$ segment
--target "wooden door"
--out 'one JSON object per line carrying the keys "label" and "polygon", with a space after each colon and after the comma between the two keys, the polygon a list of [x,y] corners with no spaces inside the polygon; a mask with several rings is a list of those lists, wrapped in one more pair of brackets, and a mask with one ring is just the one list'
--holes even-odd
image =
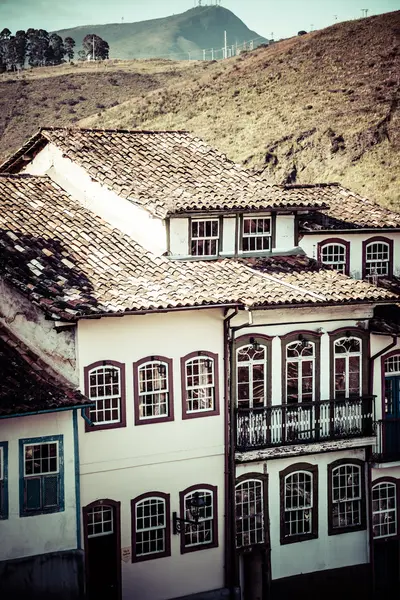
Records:
{"label": "wooden door", "polygon": [[252,552],[244,553],[242,556],[242,577],[243,579],[241,583],[242,589],[242,600],[268,600],[268,568],[265,549],[261,548],[253,548]]}
{"label": "wooden door", "polygon": [[119,600],[121,596],[121,560],[120,537],[120,516],[119,503],[111,500],[101,500],[90,504],[83,509],[85,542],[86,597],[90,600],[97,600],[104,597],[108,600]]}
{"label": "wooden door", "polygon": [[376,600],[385,600],[391,596],[394,598],[398,597],[400,589],[399,583],[400,577],[400,567],[399,540],[387,538],[389,539],[374,542],[374,566],[375,594]]}
{"label": "wooden door", "polygon": [[396,375],[397,376],[389,376],[385,378],[385,409],[384,418],[385,422],[384,431],[384,452],[389,456],[395,456],[399,454],[400,450],[400,376]]}

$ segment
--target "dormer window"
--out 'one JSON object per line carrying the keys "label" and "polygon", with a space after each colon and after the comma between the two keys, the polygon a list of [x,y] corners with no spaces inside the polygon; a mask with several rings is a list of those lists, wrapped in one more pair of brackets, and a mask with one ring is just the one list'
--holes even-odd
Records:
{"label": "dormer window", "polygon": [[191,227],[190,254],[193,256],[205,256],[209,257],[218,255],[220,231],[219,223],[219,219],[191,219]]}
{"label": "dormer window", "polygon": [[272,230],[271,217],[243,217],[242,244],[242,252],[251,252],[270,251],[272,247]]}

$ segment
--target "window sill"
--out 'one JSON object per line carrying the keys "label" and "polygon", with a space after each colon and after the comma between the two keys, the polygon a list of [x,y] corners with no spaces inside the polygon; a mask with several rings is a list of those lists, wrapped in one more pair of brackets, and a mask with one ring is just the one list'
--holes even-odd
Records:
{"label": "window sill", "polygon": [[64,512],[65,509],[63,505],[58,507],[50,509],[28,511],[25,509],[20,510],[20,518],[30,517],[34,516],[47,515],[57,513]]}
{"label": "window sill", "polygon": [[182,416],[182,420],[194,419],[199,418],[204,418],[214,416],[218,416],[220,415],[220,411],[219,409],[215,409],[211,411],[188,412],[183,412]]}
{"label": "window sill", "polygon": [[181,554],[191,553],[194,552],[216,548],[218,547],[218,542],[216,541],[209,544],[199,545],[187,547],[183,545],[182,544],[181,550]]}
{"label": "window sill", "polygon": [[148,425],[161,423],[174,421],[174,416],[170,415],[171,416],[162,416],[154,418],[141,418],[135,419],[135,426]]}
{"label": "window sill", "polygon": [[85,432],[101,431],[113,429],[120,429],[118,428],[126,427],[126,423],[127,422],[123,421],[116,423],[112,423],[96,424],[94,421],[93,425],[89,425],[85,420]]}
{"label": "window sill", "polygon": [[339,528],[335,529],[331,527],[328,528],[328,535],[330,536],[343,534],[362,531],[367,529],[366,524],[365,525],[364,523],[356,526],[351,526]]}
{"label": "window sill", "polygon": [[307,534],[281,538],[280,543],[282,545],[286,545],[295,543],[299,543],[315,539],[318,539],[318,533],[315,532]]}

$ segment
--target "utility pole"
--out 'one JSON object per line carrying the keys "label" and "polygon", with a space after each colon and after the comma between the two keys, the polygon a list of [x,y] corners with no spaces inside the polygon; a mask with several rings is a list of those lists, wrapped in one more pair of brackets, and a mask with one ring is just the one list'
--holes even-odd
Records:
{"label": "utility pole", "polygon": [[93,35],[92,42],[93,49],[92,52],[92,60],[95,61],[95,38]]}
{"label": "utility pole", "polygon": [[363,19],[364,17],[366,18],[368,14],[369,10],[368,8],[363,8],[365,9],[361,9]]}
{"label": "utility pole", "polygon": [[207,50],[203,49],[203,61],[207,60],[206,59],[206,51]]}
{"label": "utility pole", "polygon": [[227,58],[227,32],[225,29],[224,34],[224,58]]}

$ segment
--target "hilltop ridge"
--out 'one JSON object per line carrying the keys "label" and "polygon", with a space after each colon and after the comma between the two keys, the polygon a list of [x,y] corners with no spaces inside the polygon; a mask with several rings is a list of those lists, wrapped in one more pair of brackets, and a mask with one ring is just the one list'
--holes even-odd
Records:
{"label": "hilltop ridge", "polygon": [[[60,30],[56,32],[63,37],[70,36],[76,41],[77,48],[81,46],[83,38],[88,34],[97,34],[108,42],[110,46],[110,58],[126,59],[160,57],[168,57],[172,59],[187,59],[190,55],[192,59],[203,59],[203,49],[221,49],[224,43],[224,31],[228,31],[228,44],[242,43],[257,38],[259,45],[268,41],[254,31],[250,30],[236,15],[224,7],[212,5],[193,8],[186,12],[162,18],[132,23],[117,23],[101,25],[90,25]],[[211,53],[205,58],[211,58]]]}

